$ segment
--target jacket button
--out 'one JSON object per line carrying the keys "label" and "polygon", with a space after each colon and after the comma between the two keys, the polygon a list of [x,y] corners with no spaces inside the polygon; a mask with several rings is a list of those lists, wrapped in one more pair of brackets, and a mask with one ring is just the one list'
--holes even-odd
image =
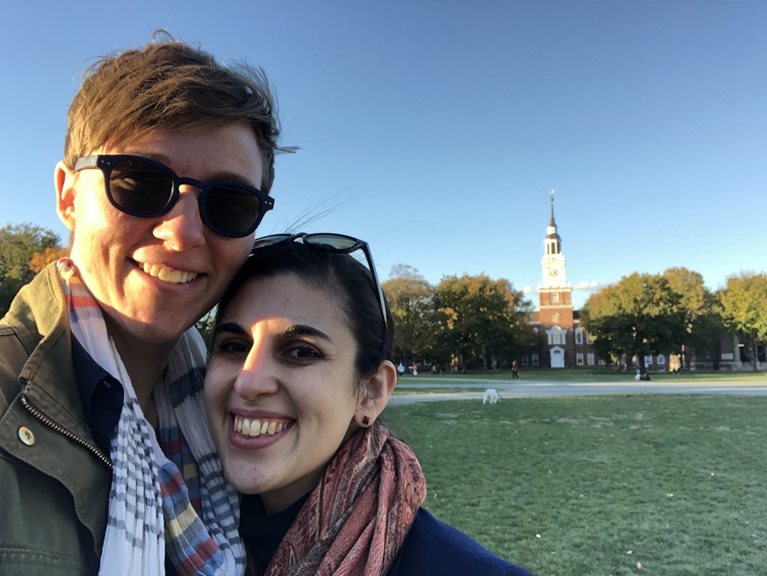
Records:
{"label": "jacket button", "polygon": [[18,430],[18,436],[22,443],[28,446],[31,446],[35,444],[35,436],[31,429],[26,426],[20,426]]}

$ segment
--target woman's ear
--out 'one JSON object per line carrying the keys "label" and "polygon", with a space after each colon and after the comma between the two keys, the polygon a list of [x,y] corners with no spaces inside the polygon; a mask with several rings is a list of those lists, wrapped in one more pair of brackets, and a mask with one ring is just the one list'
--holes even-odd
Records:
{"label": "woman's ear", "polygon": [[376,373],[365,382],[358,399],[354,419],[357,425],[361,427],[368,427],[372,425],[386,406],[397,382],[397,370],[391,361],[386,360],[381,363]]}

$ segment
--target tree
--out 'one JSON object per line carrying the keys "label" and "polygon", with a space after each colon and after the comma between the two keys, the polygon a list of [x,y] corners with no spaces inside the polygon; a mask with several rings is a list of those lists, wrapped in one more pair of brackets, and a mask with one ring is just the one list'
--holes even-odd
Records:
{"label": "tree", "polygon": [[581,318],[588,332],[595,340],[595,345],[600,354],[636,354],[641,378],[648,378],[643,358],[647,352],[656,353],[669,350],[679,345],[679,335],[685,321],[680,295],[672,290],[667,279],[660,275],[634,273],[621,279],[617,284],[608,286],[589,298],[581,312]]}
{"label": "tree", "polygon": [[395,358],[408,362],[417,358],[426,358],[431,356],[431,348],[435,331],[435,316],[432,298],[434,289],[416,269],[410,266],[400,264],[393,267],[389,279],[382,284],[395,323],[394,344],[394,352]]}
{"label": "tree", "polygon": [[526,322],[531,306],[523,297],[522,293],[513,289],[508,279],[492,280],[487,276],[483,274],[476,276],[444,276],[434,291],[434,306],[441,314],[436,346],[443,356],[458,356],[464,365],[479,364],[486,368],[490,359],[509,361],[519,353],[528,351],[532,341],[530,329]]}
{"label": "tree", "polygon": [[6,226],[0,228],[0,316],[6,313],[14,297],[20,288],[34,277],[42,259],[53,254],[52,250],[60,249],[58,235],[47,229],[27,223]]}
{"label": "tree", "polygon": [[679,296],[679,303],[683,317],[683,323],[677,332],[676,345],[669,351],[681,353],[683,359],[691,351],[712,350],[712,343],[716,341],[723,327],[721,321],[715,312],[715,296],[705,285],[701,274],[682,267],[668,268],[663,274],[668,283],[670,289]]}
{"label": "tree", "polygon": [[35,274],[39,273],[43,269],[50,263],[59,259],[67,255],[68,249],[60,247],[46,247],[44,250],[35,252],[30,259],[28,265],[30,270]]}
{"label": "tree", "polygon": [[718,292],[718,311],[726,327],[746,341],[754,372],[758,370],[758,358],[759,344],[764,345],[767,340],[767,274],[742,273],[727,278],[726,286]]}
{"label": "tree", "polygon": [[217,311],[217,306],[215,306],[201,318],[195,324],[209,350],[212,348],[213,334],[215,327],[215,323]]}

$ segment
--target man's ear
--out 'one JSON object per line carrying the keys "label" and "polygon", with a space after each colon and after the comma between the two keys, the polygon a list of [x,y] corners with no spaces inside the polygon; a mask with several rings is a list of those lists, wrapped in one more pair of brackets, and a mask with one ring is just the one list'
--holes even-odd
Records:
{"label": "man's ear", "polygon": [[372,425],[386,406],[397,382],[397,373],[396,368],[392,362],[386,360],[381,363],[375,374],[364,382],[364,390],[360,393],[354,417],[356,424],[361,427],[368,427]]}
{"label": "man's ear", "polygon": [[61,160],[56,165],[54,175],[54,182],[57,198],[56,206],[58,215],[63,224],[71,231],[74,231],[75,219],[75,207],[74,203],[76,194],[75,187],[76,174]]}

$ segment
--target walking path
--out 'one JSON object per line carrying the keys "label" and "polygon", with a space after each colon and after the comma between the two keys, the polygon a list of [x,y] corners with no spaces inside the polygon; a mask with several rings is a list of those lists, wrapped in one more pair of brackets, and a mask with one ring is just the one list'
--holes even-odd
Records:
{"label": "walking path", "polygon": [[[392,405],[445,400],[481,400],[485,388],[494,388],[498,390],[502,398],[545,397],[593,395],[664,393],[671,394],[721,394],[758,396],[767,395],[767,375],[764,381],[742,382],[728,383],[722,380],[677,382],[638,381],[631,379],[607,382],[573,382],[509,380],[499,380],[478,378],[469,380],[461,379],[441,379],[437,381],[414,383],[412,379],[402,379],[397,388],[406,393],[393,395],[388,404]],[[444,390],[452,386],[462,390],[453,392]],[[466,391],[467,387],[477,391]]]}

